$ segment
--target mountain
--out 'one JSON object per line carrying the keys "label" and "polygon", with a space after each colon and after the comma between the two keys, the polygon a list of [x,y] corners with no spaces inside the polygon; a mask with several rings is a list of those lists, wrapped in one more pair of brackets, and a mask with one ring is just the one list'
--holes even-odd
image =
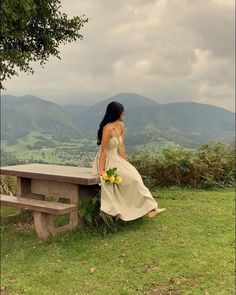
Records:
{"label": "mountain", "polygon": [[173,141],[179,144],[194,146],[200,143],[212,140],[229,141],[233,141],[234,133],[234,113],[219,107],[192,102],[181,102],[162,104],[145,97],[131,93],[121,93],[99,102],[80,113],[77,117],[73,117],[74,124],[80,128],[87,137],[95,138],[100,123],[104,115],[107,104],[112,101],[117,101],[123,104],[125,109],[125,119],[128,141],[136,142],[134,136],[138,137],[140,142],[146,142],[146,136],[151,141],[158,138],[162,138]]}
{"label": "mountain", "polygon": [[47,101],[35,96],[27,95],[19,97],[8,95],[3,95],[1,98],[1,138],[4,139],[20,138],[32,131],[39,131],[42,133],[52,134],[55,139],[60,140],[69,140],[70,138],[82,136],[81,132],[73,123],[62,107],[52,102]]}
{"label": "mountain", "polygon": [[68,115],[75,126],[79,127],[78,120],[81,116],[82,115],[89,109],[89,106],[85,105],[75,104],[70,104],[66,105],[62,105],[62,107],[67,115]]}
{"label": "mountain", "polygon": [[222,108],[210,105],[191,102],[181,102],[161,104],[154,100],[132,93],[121,93],[90,106],[80,105],[65,105],[61,106],[34,96],[29,96],[16,97],[8,95],[2,96],[2,126],[1,137],[6,139],[19,138],[35,130],[44,133],[52,134],[55,139],[69,141],[74,138],[78,139],[84,137],[90,139],[95,139],[99,125],[105,113],[106,107],[110,101],[117,101],[123,104],[125,109],[126,140],[126,144],[133,147],[147,143],[156,142],[163,140],[171,141],[181,145],[194,147],[200,143],[216,140],[224,142],[233,142],[234,136],[234,118],[235,114]]}
{"label": "mountain", "polygon": [[201,104],[192,102],[180,102],[176,103],[161,104],[154,106],[145,106],[132,109],[128,111],[126,123],[128,132],[132,134],[152,133],[177,143],[192,146],[212,140],[227,141],[233,142],[234,132],[234,113],[221,108],[210,105]]}
{"label": "mountain", "polygon": [[122,103],[124,105],[125,111],[129,110],[135,107],[152,106],[158,105],[157,102],[143,96],[131,93],[120,93],[112,97],[106,99],[86,109],[85,112],[78,115],[77,119],[73,118],[75,125],[82,129],[87,135],[94,136],[97,128],[105,113],[106,107],[110,102],[115,101]]}

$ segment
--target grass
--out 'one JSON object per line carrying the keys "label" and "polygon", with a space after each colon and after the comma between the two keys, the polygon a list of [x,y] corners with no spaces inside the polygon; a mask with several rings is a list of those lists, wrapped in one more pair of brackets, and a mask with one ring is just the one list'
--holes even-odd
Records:
{"label": "grass", "polygon": [[2,286],[7,290],[5,294],[36,295],[63,295],[78,294],[101,295],[178,294],[205,295],[209,294],[220,295],[234,295],[234,191],[230,189],[211,191],[173,188],[169,189],[152,189],[153,195],[159,196],[158,200],[160,207],[166,207],[167,211],[162,214],[151,219],[146,216],[131,222],[127,222],[114,233],[104,236],[100,230],[85,229],[70,233],[50,239],[45,242],[38,240],[34,231],[14,228],[14,226],[1,226],[2,240]]}
{"label": "grass", "polygon": [[12,214],[17,214],[17,212],[18,212],[16,208],[6,207],[1,206],[0,209],[0,215],[4,217],[5,216],[14,215]]}

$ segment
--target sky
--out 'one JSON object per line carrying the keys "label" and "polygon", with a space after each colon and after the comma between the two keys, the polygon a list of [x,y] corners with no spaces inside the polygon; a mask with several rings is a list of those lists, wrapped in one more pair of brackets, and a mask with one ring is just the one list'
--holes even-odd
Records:
{"label": "sky", "polygon": [[234,0],[100,0],[63,0],[61,11],[67,13],[69,17],[84,15],[90,19],[82,30],[83,40],[70,43],[60,46],[61,60],[53,57],[42,67],[37,63],[32,64],[35,71],[34,75],[22,73],[5,82],[6,90],[3,94],[21,95],[30,94],[61,104],[92,104],[122,92],[133,92],[154,99],[160,103],[166,103],[182,101],[191,101],[219,106],[231,111],[235,111],[235,57],[234,53],[235,41],[234,37],[235,27]]}

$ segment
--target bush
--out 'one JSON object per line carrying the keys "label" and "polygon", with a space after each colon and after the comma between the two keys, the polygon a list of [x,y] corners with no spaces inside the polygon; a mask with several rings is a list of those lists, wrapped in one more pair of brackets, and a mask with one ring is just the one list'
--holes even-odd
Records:
{"label": "bush", "polygon": [[123,221],[118,218],[112,216],[100,210],[101,198],[101,193],[100,189],[98,189],[95,195],[89,198],[90,197],[82,198],[84,199],[79,199],[78,206],[78,212],[86,224],[90,227],[91,227],[103,230],[104,235],[105,234],[109,232],[113,232],[117,230],[119,226],[123,225],[124,223]]}
{"label": "bush", "polygon": [[0,175],[0,192],[1,194],[12,195],[16,195],[16,189],[17,183],[16,178],[15,176],[5,175]]}
{"label": "bush", "polygon": [[138,169],[144,180],[145,184],[147,184],[157,186],[185,186],[205,188],[220,188],[228,186],[233,186],[235,181],[235,146],[216,142],[212,142],[208,144],[202,144],[195,150],[187,150],[183,148],[176,149],[172,148],[167,148],[163,150],[161,155],[138,155],[134,155],[129,161]]}

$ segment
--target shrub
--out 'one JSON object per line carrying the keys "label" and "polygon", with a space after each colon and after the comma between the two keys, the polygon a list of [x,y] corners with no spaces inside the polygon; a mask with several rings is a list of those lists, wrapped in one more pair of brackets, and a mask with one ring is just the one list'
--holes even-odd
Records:
{"label": "shrub", "polygon": [[84,198],[79,200],[78,205],[78,212],[79,214],[87,225],[94,228],[101,229],[103,232],[105,234],[109,232],[113,232],[117,230],[119,226],[123,225],[124,223],[123,221],[104,212],[100,210],[101,198],[101,192],[99,188],[94,196]]}
{"label": "shrub", "polygon": [[206,188],[220,188],[228,186],[233,186],[235,181],[235,150],[234,146],[217,142],[213,142],[201,145],[195,150],[187,150],[183,148],[176,149],[172,148],[165,148],[160,155],[135,155],[129,160],[139,171],[147,185],[162,186],[185,186]]}
{"label": "shrub", "polygon": [[0,175],[0,192],[1,194],[12,195],[16,195],[16,178],[15,176],[5,175]]}

